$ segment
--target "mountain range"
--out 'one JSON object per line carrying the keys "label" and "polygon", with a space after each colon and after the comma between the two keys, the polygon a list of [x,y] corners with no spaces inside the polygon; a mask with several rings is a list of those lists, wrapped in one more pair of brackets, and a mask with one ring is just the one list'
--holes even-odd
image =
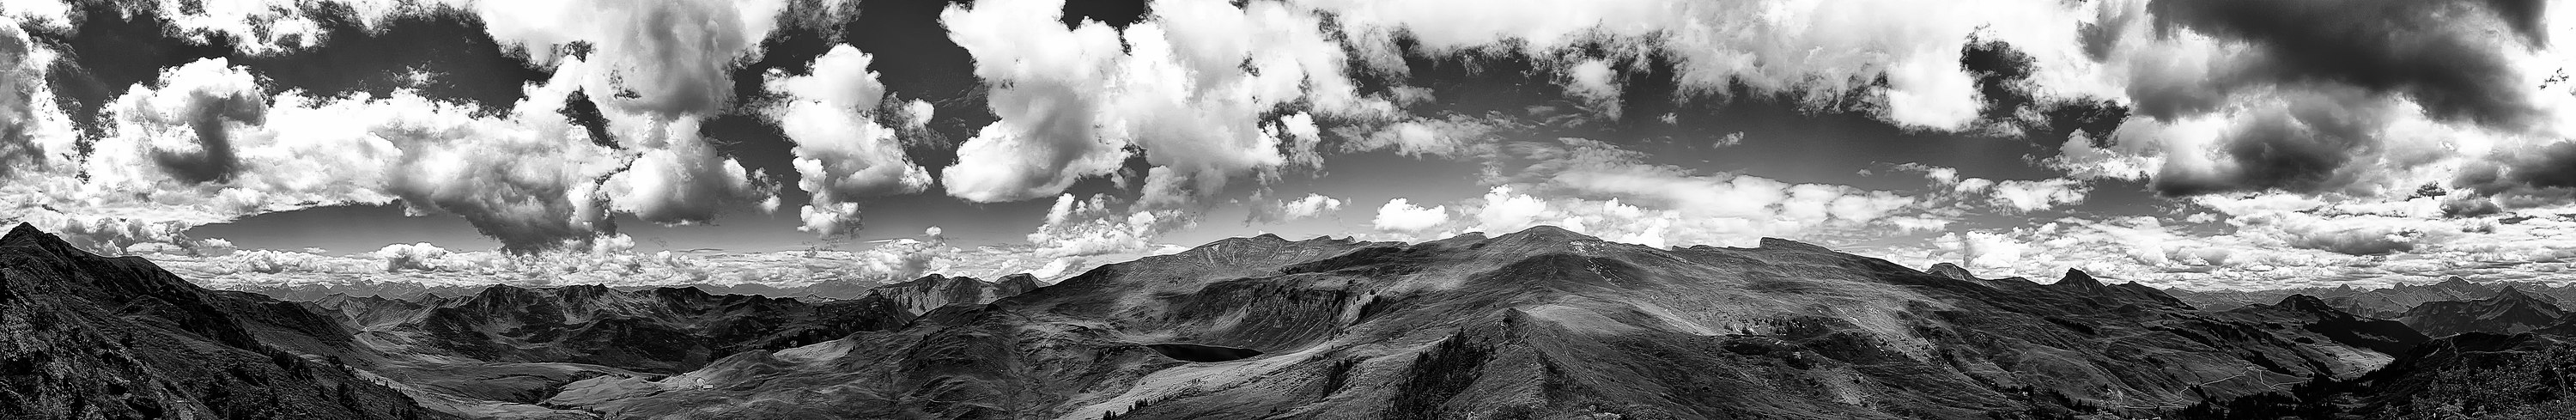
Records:
{"label": "mountain range", "polygon": [[2284,295],[2273,302],[2201,308],[2191,296],[2071,270],[2059,279],[1983,278],[1949,263],[1921,270],[1788,240],[1764,239],[1757,247],[1654,247],[1615,243],[1548,226],[1497,236],[1473,234],[1419,243],[1249,236],[1097,268],[1048,286],[1022,275],[992,281],[942,276],[839,292],[849,298],[711,293],[701,288],[489,287],[469,293],[290,296],[202,289],[136,257],[96,257],[22,224],[0,245],[0,418],[1066,418],[1099,419],[1270,418],[1767,418],[1946,419],[2388,417],[2545,413],[2568,383],[2553,369],[2574,350],[2561,335],[2576,332],[2551,299],[2513,287],[2409,304],[2394,316],[2350,310],[2353,296]]}

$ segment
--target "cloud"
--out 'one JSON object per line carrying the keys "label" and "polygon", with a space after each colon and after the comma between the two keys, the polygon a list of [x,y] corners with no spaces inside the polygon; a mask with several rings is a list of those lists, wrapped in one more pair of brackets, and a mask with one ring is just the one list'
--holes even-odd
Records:
{"label": "cloud", "polygon": [[[627,169],[629,157],[590,140],[590,133],[554,112],[577,86],[580,71],[559,71],[549,84],[530,86],[525,99],[504,119],[468,118],[469,109],[405,96],[370,103],[387,110],[388,118],[350,131],[394,142],[406,150],[399,160],[387,166],[383,190],[398,197],[413,214],[456,214],[471,223],[480,233],[499,240],[508,251],[529,252],[586,240],[610,211],[599,183]],[[620,193],[637,191],[630,175]],[[640,208],[636,200],[625,200],[629,209]],[[574,68],[585,64],[573,60],[562,65]],[[666,163],[674,158],[655,158]]]}
{"label": "cloud", "polygon": [[1982,178],[1960,176],[1959,169],[1908,163],[1897,165],[1897,169],[1923,172],[1934,192],[1949,200],[1961,203],[1981,203],[1994,210],[2005,213],[2024,213],[2052,209],[2065,205],[2081,204],[2087,197],[2091,189],[2086,181],[2062,178],[2035,180],[2007,180],[1999,181]]}
{"label": "cloud", "polygon": [[[800,228],[826,237],[847,236],[859,230],[857,203],[860,198],[924,191],[932,182],[928,170],[912,163],[904,153],[897,129],[886,127],[877,118],[888,92],[869,68],[873,57],[852,47],[839,44],[814,61],[810,75],[772,75],[766,84],[769,91],[789,98],[771,112],[790,141],[796,142],[794,166],[801,178],[796,186],[812,194],[811,203],[799,210],[805,224]],[[929,111],[925,102],[895,108],[906,114],[904,123],[918,128]]]}
{"label": "cloud", "polygon": [[2312,194],[2402,195],[2428,182],[2446,182],[2456,171],[2513,159],[2488,155],[2489,150],[2514,150],[2564,136],[2568,101],[2531,87],[2564,63],[2551,63],[2547,30],[2549,9],[2502,2],[2438,1],[2369,1],[2332,4],[2246,4],[2200,1],[2163,1],[2104,4],[2084,40],[2090,56],[2104,65],[2102,77],[2114,84],[2142,118],[2131,118],[2114,133],[2089,142],[2069,142],[2054,163],[2079,175],[2151,180],[2156,192],[2176,196],[2251,191],[2284,191]]}
{"label": "cloud", "polygon": [[2141,281],[2156,286],[2201,289],[2260,289],[2339,286],[2374,287],[2460,276],[2483,280],[2570,281],[2568,257],[2576,257],[2576,243],[2566,239],[2573,224],[2551,218],[2532,218],[2515,212],[2444,220],[2442,198],[2424,197],[2396,201],[2356,198],[2321,200],[2291,193],[2233,193],[2196,197],[2192,204],[2214,210],[2176,219],[2147,216],[2115,217],[2104,220],[2063,219],[2027,226],[1950,233],[1928,247],[1892,247],[1864,252],[1915,266],[1939,262],[1968,262],[1999,275],[2050,277],[2068,268],[2080,268],[2106,278]]}
{"label": "cloud", "polygon": [[1984,232],[1969,232],[1965,234],[1953,233],[1944,234],[1934,241],[1935,246],[1944,251],[1957,256],[1968,268],[2002,268],[2016,266],[2022,259],[2029,246],[2006,235]]}
{"label": "cloud", "polygon": [[427,243],[417,243],[415,244],[395,244],[384,247],[373,253],[374,257],[385,261],[384,270],[390,272],[406,270],[429,271],[438,271],[444,269],[435,261],[450,254],[446,249]]}
{"label": "cloud", "polygon": [[240,167],[231,136],[233,125],[260,125],[266,123],[267,103],[256,80],[246,71],[232,66],[222,57],[197,61],[163,72],[158,89],[135,86],[105,111],[116,115],[119,135],[146,143],[146,153],[163,174],[183,183],[197,184],[229,180]]}
{"label": "cloud", "polygon": [[[2048,93],[2075,96],[2104,90],[2084,79],[2091,71],[2076,40],[2077,28],[2089,20],[2081,4],[2043,1],[2008,1],[1939,6],[1898,2],[1698,2],[1671,0],[1629,0],[1567,3],[1422,1],[1391,4],[1348,0],[1317,0],[1299,2],[1334,15],[1363,62],[1380,72],[1405,74],[1396,39],[1405,38],[1426,54],[1443,55],[1475,51],[1531,56],[1549,74],[1566,75],[1569,95],[1598,100],[1604,74],[1605,59],[1657,55],[1670,59],[1684,98],[1725,95],[1738,88],[1786,98],[1818,109],[1856,109],[1903,126],[1958,131],[1976,123],[1985,104],[1977,76],[1961,66],[1965,43],[1972,37],[2019,46],[2036,59],[2025,79],[2047,86]],[[1605,66],[1624,72],[1643,66]],[[1481,11],[1469,16],[1455,12],[1469,8]]]}
{"label": "cloud", "polygon": [[1164,233],[1195,225],[1195,214],[1177,210],[1139,210],[1123,212],[1112,209],[1111,197],[1096,194],[1087,199],[1078,199],[1069,193],[1059,196],[1040,227],[1025,238],[1035,247],[1034,255],[1041,258],[1056,258],[1141,253],[1158,247],[1152,241]]}
{"label": "cloud", "polygon": [[[52,93],[42,81],[48,80],[49,70],[56,58],[56,53],[38,43],[17,25],[0,25],[0,177],[7,177],[15,173],[58,164],[72,159],[73,147],[69,124],[55,103]],[[13,4],[5,14],[20,10],[20,5]]]}
{"label": "cloud", "polygon": [[1276,112],[1285,109],[1342,117],[1384,115],[1393,111],[1391,103],[1358,95],[1355,83],[1346,77],[1343,50],[1322,32],[1323,18],[1276,2],[1251,2],[1239,7],[1216,2],[1158,2],[1147,18],[1120,31],[1095,21],[1068,28],[1060,23],[1062,0],[1007,0],[952,7],[941,16],[953,39],[976,59],[976,73],[990,88],[988,104],[999,119],[959,146],[958,163],[941,171],[949,195],[980,202],[1017,201],[1059,193],[1080,178],[1109,175],[1133,153],[1159,169],[1161,188],[1150,191],[1145,203],[1184,202],[1219,192],[1237,175],[1275,171],[1293,162],[1311,162],[1313,119],[1308,114]]}
{"label": "cloud", "polygon": [[[606,233],[601,223],[612,212],[628,212],[658,223],[705,223],[727,204],[760,200],[768,194],[738,162],[717,153],[698,125],[723,107],[733,83],[729,72],[741,58],[757,56],[757,44],[775,25],[777,10],[730,2],[602,4],[597,13],[570,3],[455,3],[411,5],[362,4],[349,11],[364,25],[398,13],[421,13],[456,5],[478,13],[492,34],[555,73],[547,82],[526,86],[523,99],[504,113],[426,99],[411,90],[317,98],[288,86],[269,86],[250,70],[218,57],[163,70],[158,80],[131,88],[107,106],[106,136],[92,140],[87,155],[72,157],[74,132],[51,106],[26,106],[3,121],[10,135],[0,143],[0,160],[27,161],[0,192],[18,219],[47,223],[44,227],[155,226],[149,229],[97,229],[94,242],[110,252],[135,243],[168,241],[165,232],[257,214],[329,205],[401,202],[414,213],[460,215],[513,253],[584,244]],[[303,4],[229,3],[190,17],[196,36],[243,37],[227,19],[261,25],[266,16],[312,16]],[[561,115],[570,95],[600,100],[596,121],[571,122]],[[14,105],[53,101],[44,86],[22,85],[0,103]],[[8,55],[17,66],[51,60],[52,53],[39,47]],[[682,43],[645,42],[655,39],[691,39]],[[24,39],[13,27],[7,39]]]}
{"label": "cloud", "polygon": [[469,5],[494,39],[524,52],[535,65],[550,66],[574,57],[596,64],[578,68],[595,84],[590,96],[608,106],[633,110],[664,118],[717,111],[731,98],[731,70],[739,60],[759,56],[761,43],[780,21],[779,14],[790,6],[786,0],[690,0],[639,2],[612,0],[574,0],[533,2],[479,1]]}
{"label": "cloud", "polygon": [[1281,204],[1281,210],[1286,219],[1294,220],[1315,217],[1333,211],[1337,211],[1343,206],[1343,201],[1318,194],[1310,194],[1298,200]]}
{"label": "cloud", "polygon": [[614,209],[634,214],[646,221],[673,224],[703,223],[713,220],[725,204],[754,201],[760,191],[754,189],[749,175],[743,167],[732,159],[720,157],[709,143],[697,135],[699,121],[692,116],[674,121],[659,129],[671,135],[662,148],[647,150],[630,162],[629,169],[612,175],[599,189],[607,194]]}
{"label": "cloud", "polygon": [[1375,228],[1381,230],[1408,232],[1419,232],[1436,227],[1448,222],[1449,215],[1445,206],[1439,206],[1424,208],[1413,205],[1407,198],[1395,198],[1379,208],[1372,223]]}
{"label": "cloud", "polygon": [[1353,152],[1391,149],[1400,154],[1410,156],[1458,157],[1477,150],[1480,143],[1490,140],[1498,132],[1518,128],[1518,125],[1495,116],[1479,117],[1453,116],[1443,118],[1406,120],[1372,127],[1359,126],[1345,127],[1336,131],[1351,140],[1344,143],[1344,150]]}
{"label": "cloud", "polygon": [[[1543,221],[1557,214],[1607,214],[1631,212],[1596,210],[1635,207],[1638,215],[1658,219],[1622,224],[1628,226],[1659,226],[1659,233],[1637,232],[1628,235],[1659,237],[1676,244],[1753,244],[1759,237],[1816,235],[1870,225],[1916,207],[1918,199],[1886,191],[1867,191],[1840,185],[1787,183],[1763,177],[1728,173],[1705,174],[1683,167],[1646,163],[1644,154],[1597,141],[1567,138],[1554,143],[1530,142],[1508,144],[1488,164],[1486,184],[1500,188],[1484,197],[1482,206],[1471,210],[1486,218],[1489,231],[1505,231],[1527,220]],[[1549,210],[1535,211],[1534,198],[1543,196]]]}
{"label": "cloud", "polygon": [[2440,1],[2379,0],[2331,4],[2263,3],[2199,0],[2150,2],[2145,8],[2154,23],[2165,30],[2179,29],[2246,44],[2245,59],[2213,74],[2220,77],[2197,84],[2199,92],[2182,96],[2133,90],[2142,111],[2162,118],[2221,106],[2208,100],[2225,97],[2220,92],[2250,85],[2328,83],[2407,98],[2436,118],[2508,126],[2522,126],[2538,116],[2529,103],[2533,91],[2523,84],[2507,48],[2538,48],[2546,45],[2541,12],[2546,7],[2536,2]]}
{"label": "cloud", "polygon": [[1269,223],[1299,220],[1328,215],[1340,211],[1345,203],[1343,200],[1318,194],[1311,193],[1299,199],[1287,201],[1273,201],[1264,205],[1253,205],[1249,217],[1248,222]]}

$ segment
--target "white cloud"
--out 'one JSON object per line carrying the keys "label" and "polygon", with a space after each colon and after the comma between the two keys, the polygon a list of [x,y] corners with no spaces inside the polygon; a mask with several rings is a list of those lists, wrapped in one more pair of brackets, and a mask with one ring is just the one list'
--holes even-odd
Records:
{"label": "white cloud", "polygon": [[1405,198],[1395,198],[1379,208],[1372,223],[1376,229],[1409,232],[1419,232],[1439,226],[1447,222],[1449,218],[1445,205],[1428,208],[1417,207]]}
{"label": "white cloud", "polygon": [[1274,201],[1264,205],[1254,205],[1249,218],[1250,222],[1267,223],[1299,220],[1328,215],[1341,210],[1345,203],[1343,200],[1322,195],[1311,193],[1301,198],[1287,201]]}
{"label": "white cloud", "polygon": [[1162,210],[1119,212],[1112,209],[1109,196],[1095,195],[1086,200],[1066,194],[1060,196],[1047,215],[1044,223],[1035,231],[1027,235],[1027,240],[1036,247],[1035,255],[1042,258],[1076,257],[1145,252],[1155,248],[1154,239],[1164,233],[1194,225],[1196,215],[1176,210]]}
{"label": "white cloud", "polygon": [[1284,215],[1290,220],[1315,217],[1333,211],[1338,211],[1343,205],[1343,201],[1318,194],[1311,194],[1298,200],[1281,204]]}
{"label": "white cloud", "polygon": [[640,2],[617,0],[564,0],[556,1],[476,1],[470,7],[496,40],[520,49],[535,63],[547,67],[568,59],[564,46],[579,43],[591,46],[585,60],[596,64],[576,69],[595,85],[589,89],[604,106],[627,109],[664,118],[717,111],[730,97],[730,71],[739,59],[759,56],[759,44],[779,23],[779,14],[788,8],[787,0],[688,0]]}
{"label": "white cloud", "polygon": [[395,244],[384,247],[373,253],[374,257],[385,261],[384,270],[390,272],[406,270],[427,271],[437,271],[446,269],[436,261],[451,254],[446,249],[427,243],[418,243],[414,244]]}
{"label": "white cloud", "polygon": [[1112,174],[1135,146],[1148,163],[1163,169],[1164,196],[1144,201],[1166,203],[1217,193],[1236,175],[1280,169],[1305,151],[1281,152],[1281,144],[1312,147],[1312,117],[1266,119],[1263,115],[1287,105],[1336,116],[1381,115],[1391,112],[1392,104],[1356,95],[1355,83],[1346,79],[1341,48],[1320,32],[1323,18],[1276,3],[1256,2],[1237,7],[1218,2],[1159,2],[1147,20],[1118,31],[1093,21],[1069,29],[1058,23],[1062,0],[1008,0],[953,7],[941,15],[954,40],[976,58],[976,74],[990,86],[989,104],[1000,119],[960,145],[957,164],[942,171],[949,195],[981,202],[1026,200],[1057,193],[1081,178]]}
{"label": "white cloud", "polygon": [[[173,242],[184,228],[264,213],[343,204],[381,204],[399,199],[416,214],[458,214],[514,252],[589,242],[595,222],[611,211],[634,212],[650,221],[680,223],[706,221],[722,203],[760,199],[739,163],[717,156],[696,130],[700,115],[652,116],[650,110],[604,109],[624,151],[603,147],[557,112],[568,94],[581,89],[608,98],[598,67],[580,59],[554,59],[552,79],[525,87],[523,99],[505,113],[490,115],[478,107],[430,100],[404,89],[382,96],[313,97],[292,89],[274,95],[248,70],[218,57],[164,70],[157,81],[133,87],[106,106],[108,127],[85,157],[71,158],[68,145],[76,133],[48,106],[29,114],[39,131],[34,142],[49,162],[26,167],[0,188],[0,202],[14,209],[11,218],[79,237],[76,241],[110,254],[137,242]],[[35,88],[29,98],[51,98],[51,92]],[[51,59],[41,48],[32,58]]]}
{"label": "white cloud", "polygon": [[[920,192],[932,183],[928,170],[912,163],[904,153],[897,131],[878,122],[876,112],[887,93],[870,66],[871,56],[847,45],[839,45],[814,61],[810,75],[794,76],[772,75],[767,89],[790,97],[773,114],[790,141],[796,142],[794,166],[800,176],[798,187],[812,194],[811,203],[800,210],[804,229],[827,237],[849,235],[859,229],[857,200],[866,197]],[[904,109],[906,124],[918,128],[930,113],[926,102],[915,101]]]}
{"label": "white cloud", "polygon": [[1990,191],[1997,205],[2017,211],[2026,212],[2050,209],[2060,205],[2079,204],[2085,199],[2090,188],[2077,181],[2066,179],[2049,179],[2036,181],[2012,180],[1997,182]]}
{"label": "white cloud", "polygon": [[1619,76],[1608,61],[1599,59],[1586,59],[1569,66],[1566,71],[1565,89],[1572,95],[1585,101],[1588,106],[1612,119],[1618,119],[1623,109],[1619,101],[1620,87],[1616,78]]}

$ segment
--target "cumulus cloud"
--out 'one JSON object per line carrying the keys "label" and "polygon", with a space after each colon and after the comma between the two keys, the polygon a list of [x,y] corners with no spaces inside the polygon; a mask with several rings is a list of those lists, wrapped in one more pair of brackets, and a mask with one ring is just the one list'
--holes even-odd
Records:
{"label": "cumulus cloud", "polygon": [[1268,223],[1299,220],[1322,216],[1340,211],[1345,203],[1343,200],[1318,194],[1311,193],[1303,197],[1293,200],[1273,202],[1253,205],[1247,221],[1259,223]]}
{"label": "cumulus cloud", "polygon": [[427,271],[437,271],[444,268],[435,261],[451,254],[446,249],[427,243],[417,243],[415,244],[395,244],[384,247],[374,252],[372,256],[385,261],[384,270],[390,272],[406,270]]}
{"label": "cumulus cloud", "polygon": [[1061,192],[1079,178],[1110,175],[1132,152],[1158,168],[1163,188],[1149,191],[1145,203],[1183,202],[1220,191],[1231,179],[1248,173],[1274,171],[1309,153],[1314,143],[1311,117],[1300,114],[1267,117],[1283,106],[1340,117],[1391,113],[1391,103],[1359,95],[1346,74],[1342,49],[1322,32],[1323,17],[1279,3],[1157,2],[1146,20],[1120,30],[1089,20],[1071,28],[1059,23],[1062,0],[1011,0],[952,7],[941,16],[953,39],[976,58],[976,74],[991,87],[988,104],[999,119],[959,146],[957,164],[941,171],[949,195],[981,202],[1027,200]]}
{"label": "cumulus cloud", "polygon": [[[800,177],[798,187],[812,194],[811,203],[799,210],[806,224],[801,228],[827,237],[849,235],[858,229],[857,200],[861,198],[923,191],[932,182],[928,170],[911,162],[903,152],[897,130],[878,121],[879,109],[889,94],[869,66],[873,57],[850,46],[840,44],[815,60],[809,75],[771,75],[766,88],[789,98],[772,113],[783,131],[796,144],[794,165]],[[901,108],[905,114],[901,123],[917,128],[928,115],[927,103]]]}
{"label": "cumulus cloud", "polygon": [[0,25],[0,178],[29,168],[55,165],[71,159],[73,137],[69,135],[70,127],[59,108],[52,106],[54,99],[51,91],[43,84],[56,57],[56,53],[38,43],[17,25]]}
{"label": "cumulus cloud", "polygon": [[[458,2],[420,5],[362,4],[351,10],[365,24],[392,14],[455,6],[477,12],[497,39],[525,50],[531,59],[554,73],[548,81],[526,86],[521,102],[501,113],[424,98],[409,90],[331,98],[310,96],[290,86],[270,86],[248,69],[217,57],[166,69],[154,81],[132,87],[105,106],[104,137],[90,140],[86,154],[74,156],[73,139],[78,136],[51,106],[23,106],[53,99],[43,86],[12,85],[1,102],[30,112],[8,114],[0,159],[45,164],[12,166],[11,182],[0,188],[14,219],[81,236],[109,253],[140,242],[172,243],[177,230],[256,214],[330,205],[401,202],[414,213],[459,215],[515,253],[590,242],[610,212],[630,212],[655,223],[707,222],[725,204],[760,200],[766,194],[738,162],[718,154],[699,130],[700,122],[721,108],[732,83],[729,72],[775,25],[777,10],[730,2],[599,4],[610,19],[579,5]],[[243,2],[176,17],[193,36],[245,37],[225,20],[261,25],[268,16],[291,20],[311,16],[298,5]],[[573,94],[603,101],[602,120],[585,129],[556,112]],[[5,55],[20,67],[54,59],[12,27]]]}
{"label": "cumulus cloud", "polygon": [[2481,196],[2519,187],[2480,176],[2482,169],[2510,163],[2518,153],[2492,154],[2564,137],[2569,109],[2566,98],[2530,88],[2564,65],[2547,27],[2566,25],[2562,10],[2507,2],[2433,1],[2370,1],[2335,4],[2241,4],[2228,1],[2113,2],[2102,6],[2083,40],[2088,56],[2104,65],[2102,78],[2114,85],[2141,116],[2086,142],[2069,141],[2053,163],[2078,175],[2150,180],[2157,191],[2169,195],[2262,191],[2402,197],[2428,182],[2486,186]]}
{"label": "cumulus cloud", "polygon": [[1058,258],[1140,253],[1157,248],[1153,240],[1162,234],[1195,225],[1195,214],[1177,210],[1142,210],[1120,211],[1113,208],[1113,199],[1104,195],[1094,195],[1087,199],[1078,199],[1069,193],[1059,196],[1040,227],[1025,238],[1035,247],[1034,255],[1043,258]]}
{"label": "cumulus cloud", "polygon": [[[610,106],[643,111],[664,117],[711,112],[724,105],[731,95],[730,71],[740,59],[757,57],[761,40],[777,27],[779,13],[789,7],[786,0],[695,0],[640,2],[609,0],[544,1],[538,2],[480,1],[470,6],[494,38],[522,50],[535,64],[550,65],[576,56],[597,65],[582,68],[599,87],[591,96]],[[567,48],[576,44],[588,46],[578,50]],[[603,95],[599,92],[619,92],[625,94]]]}
{"label": "cumulus cloud", "polygon": [[1446,206],[1426,208],[1415,206],[1407,198],[1395,198],[1379,208],[1372,222],[1375,229],[1408,232],[1419,232],[1436,227],[1448,222],[1449,216]]}

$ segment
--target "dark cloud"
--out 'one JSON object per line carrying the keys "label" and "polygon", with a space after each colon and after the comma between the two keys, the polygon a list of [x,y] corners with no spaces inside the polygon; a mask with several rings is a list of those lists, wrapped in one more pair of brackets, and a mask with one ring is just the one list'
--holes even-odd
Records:
{"label": "dark cloud", "polygon": [[524,63],[491,38],[480,20],[462,11],[443,9],[387,16],[370,27],[344,3],[320,2],[307,4],[305,11],[323,30],[312,46],[271,55],[255,56],[229,54],[230,60],[276,82],[270,93],[297,88],[315,96],[334,97],[356,92],[384,96],[399,88],[414,87],[425,98],[472,103],[494,113],[506,111],[521,98],[524,84],[545,82],[549,72]]}
{"label": "dark cloud", "polygon": [[2011,44],[1997,40],[1971,38],[1962,48],[1961,65],[1974,79],[1984,106],[1980,111],[1978,124],[1984,132],[2002,137],[2020,137],[2054,149],[2078,131],[2095,138],[2108,135],[2132,113],[2128,107],[2112,100],[2095,98],[2050,98],[2036,91],[2031,78],[2036,72],[2034,58]]}
{"label": "dark cloud", "polygon": [[1143,19],[1148,11],[1147,1],[1139,0],[1085,0],[1066,2],[1061,19],[1068,27],[1074,27],[1085,21],[1098,21],[1116,28],[1124,28]]}
{"label": "dark cloud", "polygon": [[2230,91],[2258,84],[2335,84],[2414,99],[2436,118],[2506,127],[2526,127],[2539,117],[2526,96],[2532,92],[2519,79],[2504,54],[2508,48],[2535,47],[2545,37],[2538,21],[2543,5],[2540,1],[2414,0],[2304,1],[2160,0],[2148,5],[2159,31],[2183,29],[2254,46],[2264,55],[2259,60],[2196,85],[2198,91],[2134,92],[2143,109],[2160,118],[2210,110],[2224,102]]}
{"label": "dark cloud", "polygon": [[610,129],[606,118],[596,103],[582,90],[577,89],[569,94],[564,106],[557,111],[573,123],[585,129],[595,144],[612,149],[620,148]]}
{"label": "dark cloud", "polygon": [[2151,185],[2160,193],[2175,196],[2237,191],[2276,190],[2309,193],[2337,190],[2351,185],[2357,176],[2350,164],[2359,156],[2380,147],[2380,139],[2374,134],[2379,121],[2392,115],[2383,105],[2354,105],[2365,102],[2339,95],[2312,95],[2295,98],[2289,106],[2257,111],[2236,121],[2221,138],[2223,156],[2234,169],[2218,173],[2196,173],[2168,164]]}
{"label": "dark cloud", "polygon": [[2505,179],[2517,184],[2541,188],[2576,188],[2576,143],[2567,143],[2561,142],[2544,147],[2536,153],[2527,155],[2527,159],[2512,166]]}
{"label": "dark cloud", "polygon": [[265,99],[254,92],[235,92],[225,95],[197,91],[190,96],[186,122],[197,138],[198,151],[159,151],[154,157],[157,164],[175,179],[189,183],[225,182],[241,169],[233,148],[228,126],[232,123],[255,125],[264,124],[267,111]]}
{"label": "dark cloud", "polygon": [[2034,69],[2034,58],[2007,43],[1997,40],[1972,39],[1962,47],[1961,66],[1974,77],[1980,94],[1986,103],[1979,119],[1986,121],[2008,121],[2014,119],[2019,111],[2034,104],[2034,96],[2026,84]]}
{"label": "dark cloud", "polygon": [[2560,142],[2539,147],[2534,150],[2499,155],[2495,161],[2476,161],[2455,172],[2451,187],[2469,190],[2445,204],[2446,213],[2471,214],[2487,214],[2501,211],[2500,204],[2509,204],[2513,207],[2559,202],[2576,198],[2576,142]]}
{"label": "dark cloud", "polygon": [[[577,224],[576,208],[568,198],[569,185],[515,175],[505,162],[475,161],[472,165],[446,179],[434,179],[423,176],[421,171],[393,171],[385,190],[399,198],[413,213],[452,214],[464,219],[479,233],[500,242],[504,251],[514,253],[531,253],[560,247],[566,241],[589,237],[590,231]],[[491,153],[513,153],[508,150],[495,150]]]}

